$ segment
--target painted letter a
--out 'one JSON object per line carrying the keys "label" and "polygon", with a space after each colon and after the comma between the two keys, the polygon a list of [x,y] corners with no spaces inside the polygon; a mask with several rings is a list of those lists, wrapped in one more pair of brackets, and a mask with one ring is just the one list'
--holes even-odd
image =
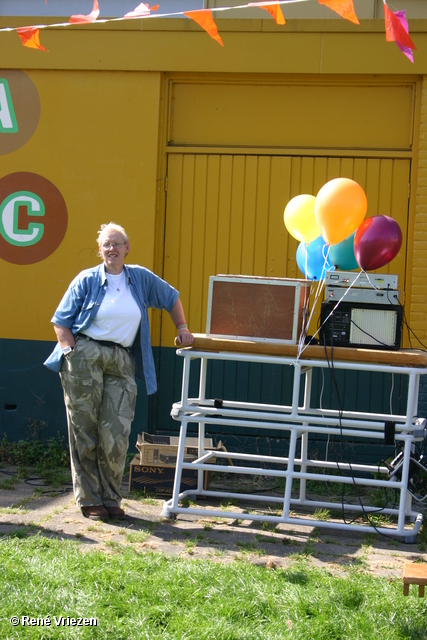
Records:
{"label": "painted letter a", "polygon": [[5,78],[0,78],[0,133],[14,133],[18,132],[18,127],[8,82]]}

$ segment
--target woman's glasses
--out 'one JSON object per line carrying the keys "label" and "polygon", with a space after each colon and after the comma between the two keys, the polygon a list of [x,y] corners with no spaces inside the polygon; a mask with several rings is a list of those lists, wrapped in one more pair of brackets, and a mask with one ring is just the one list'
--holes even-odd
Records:
{"label": "woman's glasses", "polygon": [[121,246],[125,244],[125,243],[121,242],[123,243],[106,243],[102,245],[102,248],[107,250],[108,249],[116,249]]}

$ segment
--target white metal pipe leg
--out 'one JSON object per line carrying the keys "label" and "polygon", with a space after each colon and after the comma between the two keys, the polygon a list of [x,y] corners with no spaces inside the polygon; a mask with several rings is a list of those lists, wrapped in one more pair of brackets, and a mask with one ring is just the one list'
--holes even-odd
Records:
{"label": "white metal pipe leg", "polygon": [[290,437],[289,452],[288,459],[289,459],[288,463],[286,481],[283,510],[283,516],[284,520],[288,520],[290,513],[290,509],[292,489],[292,481],[294,469],[294,462],[296,450],[297,436],[297,429],[292,429]]}
{"label": "white metal pipe leg", "polygon": [[[310,409],[311,403],[312,368],[306,368],[304,371],[305,378],[304,395],[303,411]],[[304,473],[307,471],[308,445],[308,432],[303,432],[301,436],[301,472]],[[300,484],[299,497],[302,505],[306,499],[306,479],[301,477]]]}
{"label": "white metal pipe leg", "polygon": [[176,466],[175,473],[174,485],[171,505],[172,509],[176,509],[178,506],[182,475],[182,465],[184,458],[185,442],[187,431],[187,420],[188,419],[184,418],[181,423],[180,435],[178,447]]}

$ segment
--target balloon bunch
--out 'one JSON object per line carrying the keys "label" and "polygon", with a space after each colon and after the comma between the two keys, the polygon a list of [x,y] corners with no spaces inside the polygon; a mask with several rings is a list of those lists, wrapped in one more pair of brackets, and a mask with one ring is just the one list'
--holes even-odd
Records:
{"label": "balloon bunch", "polygon": [[288,232],[300,242],[296,255],[297,264],[301,272],[310,280],[323,280],[326,271],[336,269],[351,271],[359,267],[364,270],[375,270],[385,265],[393,259],[399,251],[402,243],[402,232],[397,222],[387,215],[377,215],[365,220],[367,209],[367,197],[361,186],[353,180],[346,178],[336,178],[326,183],[315,196],[305,194],[294,197],[287,205],[284,212],[284,221]]}

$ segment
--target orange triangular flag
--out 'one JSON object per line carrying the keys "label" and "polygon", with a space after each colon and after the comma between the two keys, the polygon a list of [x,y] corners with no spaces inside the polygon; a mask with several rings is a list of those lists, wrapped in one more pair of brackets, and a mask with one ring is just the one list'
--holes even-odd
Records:
{"label": "orange triangular flag", "polygon": [[272,16],[275,20],[278,25],[282,25],[285,24],[285,21],[280,5],[265,5],[264,7],[260,7],[266,9]]}
{"label": "orange triangular flag", "polygon": [[404,47],[406,47],[412,50],[416,50],[415,45],[396,14],[389,9],[386,3],[384,3],[384,10],[386,34],[386,41],[394,41]]}
{"label": "orange triangular flag", "polygon": [[98,2],[98,0],[94,0],[93,9],[91,13],[87,15],[78,14],[76,15],[72,15],[69,20],[69,23],[90,23],[95,22],[98,17],[100,12]]}
{"label": "orange triangular flag", "polygon": [[318,0],[319,4],[325,5],[329,8],[334,11],[338,14],[343,18],[349,20],[355,24],[359,24],[359,21],[355,12],[354,7],[353,0]]}
{"label": "orange triangular flag", "polygon": [[16,30],[22,42],[23,46],[48,52],[49,51],[40,44],[39,35],[39,28],[33,27],[23,27]]}
{"label": "orange triangular flag", "polygon": [[249,3],[248,6],[257,6],[268,11],[272,16],[275,20],[277,24],[281,25],[285,24],[285,21],[280,5],[275,4],[269,5],[258,3]]}
{"label": "orange triangular flag", "polygon": [[221,37],[219,36],[217,27],[213,19],[212,12],[211,10],[198,10],[194,11],[184,12],[184,15],[192,19],[197,23],[215,40],[222,46],[224,46]]}

